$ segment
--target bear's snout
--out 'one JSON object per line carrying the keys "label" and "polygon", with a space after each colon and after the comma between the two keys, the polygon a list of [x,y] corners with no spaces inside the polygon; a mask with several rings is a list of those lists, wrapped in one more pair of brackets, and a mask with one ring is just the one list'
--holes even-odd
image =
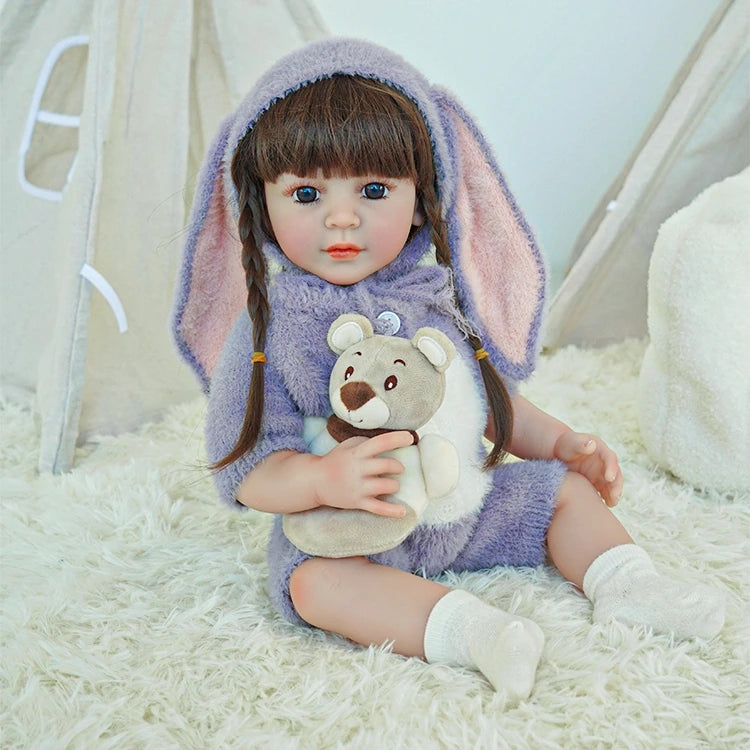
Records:
{"label": "bear's snout", "polygon": [[343,404],[350,412],[359,409],[376,395],[375,391],[365,382],[359,381],[357,382],[351,382],[347,383],[340,388],[340,397]]}

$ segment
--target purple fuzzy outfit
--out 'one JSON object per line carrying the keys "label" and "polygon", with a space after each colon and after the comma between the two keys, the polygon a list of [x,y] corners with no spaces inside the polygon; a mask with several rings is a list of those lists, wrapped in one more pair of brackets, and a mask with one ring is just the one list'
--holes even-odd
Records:
{"label": "purple fuzzy outfit", "polygon": [[[432,326],[448,334],[457,350],[452,400],[445,407],[443,424],[452,440],[468,418],[473,430],[459,447],[463,482],[432,516],[426,516],[412,534],[396,548],[371,557],[374,561],[432,577],[446,570],[476,570],[497,565],[539,565],[545,558],[544,540],[565,467],[558,461],[528,461],[503,465],[486,473],[480,470],[485,453],[481,440],[487,411],[482,380],[472,350],[460,328],[451,287],[454,283],[464,310],[512,393],[516,380],[526,377],[533,368],[543,293],[543,265],[529,231],[473,122],[445,92],[430,86],[420,74],[392,53],[365,42],[335,39],[318,42],[288,56],[264,76],[235,113],[225,121],[204,166],[186,250],[175,314],[175,333],[180,349],[208,390],[207,453],[212,463],[224,457],[233,447],[242,424],[251,375],[252,325],[246,311],[240,312],[215,364],[200,352],[201,312],[191,313],[191,298],[202,296],[203,308],[221,294],[221,284],[214,284],[208,296],[194,278],[200,252],[225,252],[226,239],[206,239],[215,195],[222,187],[236,215],[236,194],[226,172],[237,143],[272,101],[311,81],[338,73],[363,74],[399,88],[419,106],[430,131],[454,266],[454,277],[443,266],[416,263],[429,253],[429,229],[421,229],[392,263],[355,285],[335,286],[296,267],[270,242],[263,251],[279,269],[269,281],[270,317],[266,350],[266,403],[260,439],[253,450],[215,475],[221,499],[237,508],[244,508],[233,499],[236,488],[249,471],[271,453],[281,450],[308,451],[303,435],[305,418],[329,416],[328,381],[336,356],[327,346],[326,335],[331,322],[344,312],[364,315],[383,333],[382,312],[396,313],[402,325],[396,335],[411,338],[421,326]],[[496,334],[486,287],[477,292],[485,277],[462,256],[469,208],[461,207],[461,194],[470,194],[461,181],[460,133],[466,133],[477,146],[515,225],[526,244],[533,268],[542,281],[536,284],[520,357],[509,356]],[[277,515],[268,548],[269,580],[271,599],[289,621],[301,623],[289,598],[289,578],[294,569],[308,557],[286,540]]]}

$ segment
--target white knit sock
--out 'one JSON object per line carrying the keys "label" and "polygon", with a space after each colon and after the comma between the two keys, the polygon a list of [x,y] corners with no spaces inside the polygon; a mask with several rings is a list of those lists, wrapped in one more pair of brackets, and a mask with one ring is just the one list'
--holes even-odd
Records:
{"label": "white knit sock", "polygon": [[672,633],[679,638],[697,637],[710,639],[720,631],[724,622],[724,597],[722,593],[703,584],[691,584],[679,582],[657,573],[648,554],[634,543],[613,547],[595,559],[584,576],[583,590],[593,605],[593,621],[605,622],[613,618],[630,625],[643,625],[652,627],[655,631]]}
{"label": "white knit sock", "polygon": [[531,620],[506,613],[485,603],[467,591],[453,590],[438,601],[429,616],[424,637],[425,659],[430,663],[448,663],[480,670],[497,691],[505,691],[510,702],[515,703],[528,697],[533,687],[536,669],[543,649],[544,637],[540,628]]}

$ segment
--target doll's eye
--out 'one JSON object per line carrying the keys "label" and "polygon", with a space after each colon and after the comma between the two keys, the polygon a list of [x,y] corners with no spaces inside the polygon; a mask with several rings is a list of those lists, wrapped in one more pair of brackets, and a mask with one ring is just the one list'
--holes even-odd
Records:
{"label": "doll's eye", "polygon": [[388,187],[381,183],[374,182],[366,184],[362,189],[362,193],[363,197],[373,200],[383,199],[388,195],[389,191]]}
{"label": "doll's eye", "polygon": [[347,380],[352,376],[354,372],[354,368],[350,365],[345,371],[344,378],[345,382]]}
{"label": "doll's eye", "polygon": [[398,380],[396,376],[392,375],[385,380],[384,385],[386,391],[392,390],[398,385]]}
{"label": "doll's eye", "polygon": [[311,186],[302,186],[297,188],[292,192],[292,196],[295,202],[302,203],[313,203],[319,198],[320,194],[318,190]]}

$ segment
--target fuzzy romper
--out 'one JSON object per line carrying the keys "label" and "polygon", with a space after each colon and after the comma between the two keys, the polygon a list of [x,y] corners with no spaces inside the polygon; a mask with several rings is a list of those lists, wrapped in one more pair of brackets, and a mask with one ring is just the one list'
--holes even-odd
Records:
{"label": "fuzzy romper", "polygon": [[[314,43],[284,58],[262,78],[233,115],[225,119],[203,166],[184,258],[174,319],[176,342],[209,395],[206,433],[208,460],[215,462],[232,450],[243,421],[252,368],[252,324],[244,308],[245,294],[236,236],[237,196],[228,169],[236,145],[272,101],[312,81],[338,73],[368,76],[398,88],[416,103],[429,129],[455,273],[431,262],[429,231],[424,226],[391,264],[352,286],[335,286],[293,265],[272,242],[263,249],[274,272],[269,281],[270,318],[265,365],[266,403],[260,439],[253,450],[215,475],[222,500],[241,510],[233,495],[248,471],[270,454],[280,450],[309,451],[304,438],[306,420],[329,416],[328,379],[336,357],[325,342],[329,325],[342,313],[357,313],[369,318],[377,332],[411,338],[421,326],[434,326],[449,336],[458,353],[447,373],[444,404],[420,432],[442,434],[454,444],[459,455],[460,477],[454,492],[431,503],[415,530],[397,548],[370,557],[373,561],[432,577],[444,571],[478,570],[498,565],[535,566],[545,561],[545,537],[566,467],[558,461],[528,461],[504,464],[487,472],[481,468],[487,452],[482,443],[488,412],[479,367],[464,333],[454,302],[454,285],[464,312],[511,392],[533,370],[544,291],[544,266],[532,236],[475,124],[450,94],[432,86],[402,59],[375,45],[354,40],[335,39]],[[281,613],[290,621],[301,623],[288,594],[291,572],[308,557],[284,537],[280,515],[275,520],[268,550],[270,595]]]}

